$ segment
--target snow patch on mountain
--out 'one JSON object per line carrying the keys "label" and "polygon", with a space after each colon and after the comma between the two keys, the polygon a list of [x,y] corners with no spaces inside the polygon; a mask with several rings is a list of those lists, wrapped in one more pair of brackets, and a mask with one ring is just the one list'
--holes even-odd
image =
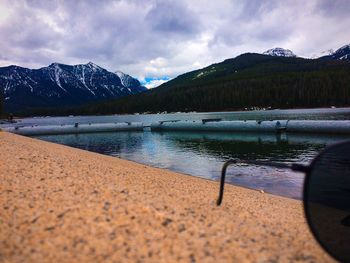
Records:
{"label": "snow patch on mountain", "polygon": [[350,54],[346,54],[346,55],[340,57],[339,59],[342,60],[350,60]]}
{"label": "snow patch on mountain", "polygon": [[268,50],[262,53],[265,55],[273,56],[284,57],[296,57],[296,56],[291,50],[287,49],[285,49],[277,47],[278,48],[273,48]]}
{"label": "snow patch on mountain", "polygon": [[212,73],[214,73],[216,70],[215,66],[212,66],[212,67],[206,70],[202,71],[201,71],[194,77],[192,79],[200,78]]}
{"label": "snow patch on mountain", "polygon": [[85,64],[93,70],[94,71],[98,71],[103,69],[101,67],[97,65],[92,62],[88,62],[90,63]]}
{"label": "snow patch on mountain", "polygon": [[56,63],[54,63],[53,66],[55,79],[56,83],[60,88],[66,92],[67,92],[67,90],[63,88],[60,82],[60,75],[62,71],[58,64]]}
{"label": "snow patch on mountain", "polygon": [[120,71],[116,71],[115,74],[120,78],[122,85],[128,88],[132,88],[136,86],[140,86],[140,82],[136,79],[127,74],[124,73]]}

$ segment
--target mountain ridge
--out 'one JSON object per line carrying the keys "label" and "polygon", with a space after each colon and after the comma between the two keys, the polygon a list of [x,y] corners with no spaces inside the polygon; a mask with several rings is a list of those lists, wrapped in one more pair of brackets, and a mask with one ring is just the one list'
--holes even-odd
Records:
{"label": "mountain ridge", "polygon": [[124,77],[123,81],[129,83],[125,86],[118,74],[109,71],[91,62],[84,64],[70,65],[54,62],[48,66],[37,69],[31,69],[15,65],[11,65],[6,67],[0,67],[0,89],[3,93],[6,111],[23,111],[30,108],[46,107],[75,106],[98,101],[116,98],[142,92],[147,90],[139,81],[126,74],[121,72]]}
{"label": "mountain ridge", "polygon": [[328,59],[345,60],[350,60],[350,44],[348,44],[341,47],[335,51],[328,55],[320,57],[320,59]]}

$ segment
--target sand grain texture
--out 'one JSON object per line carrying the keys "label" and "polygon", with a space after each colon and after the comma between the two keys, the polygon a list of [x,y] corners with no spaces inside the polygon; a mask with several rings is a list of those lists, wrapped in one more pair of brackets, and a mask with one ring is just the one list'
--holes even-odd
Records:
{"label": "sand grain texture", "polygon": [[218,183],[200,179],[115,158],[7,133],[0,131],[0,262],[201,262],[332,262],[331,258],[316,244],[307,227],[300,202],[239,187],[227,186],[222,207],[216,207],[215,202],[218,190]]}

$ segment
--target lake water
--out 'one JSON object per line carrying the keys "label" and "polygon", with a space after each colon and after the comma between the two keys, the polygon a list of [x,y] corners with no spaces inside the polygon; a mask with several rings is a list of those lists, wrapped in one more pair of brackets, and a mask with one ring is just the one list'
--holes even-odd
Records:
{"label": "lake water", "polygon": [[[295,162],[307,164],[325,147],[336,142],[350,139],[350,136],[305,134],[279,134],[206,132],[157,132],[146,131],[142,132],[124,132],[69,135],[38,136],[37,138],[82,149],[122,158],[153,166],[204,178],[218,181],[223,163],[230,158],[237,158],[243,160],[255,160],[276,161],[286,163],[291,163]],[[147,125],[154,121],[167,120],[197,120],[205,118],[221,118],[225,120],[231,120],[254,119],[258,120],[277,119],[322,119],[335,120],[350,119],[350,108],[342,108],[340,109],[275,110],[267,111],[208,113],[190,113],[106,116],[28,118],[21,120],[21,125],[44,125],[78,123],[96,123],[134,121],[142,122]],[[301,197],[304,175],[287,170],[253,165],[236,165],[228,168],[227,182],[233,184],[256,189],[279,195],[300,199]]]}
{"label": "lake water", "polygon": [[[39,136],[40,139],[117,157],[161,168],[218,181],[223,163],[230,158],[238,158],[244,160],[257,160],[276,161],[286,163],[296,162],[305,164],[310,162],[315,155],[327,145],[350,138],[346,136],[304,135],[298,134],[278,136],[274,134],[220,133],[196,132],[120,132],[116,133],[104,133],[69,135]],[[287,170],[252,165],[246,166],[233,166],[229,168],[226,182],[255,189],[261,189],[270,193],[300,199],[302,191],[302,186],[304,177],[302,173],[297,173]]]}

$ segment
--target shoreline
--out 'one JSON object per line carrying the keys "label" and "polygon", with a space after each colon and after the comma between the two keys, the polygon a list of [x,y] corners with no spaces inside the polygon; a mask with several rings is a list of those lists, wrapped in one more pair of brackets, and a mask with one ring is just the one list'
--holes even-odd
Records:
{"label": "shoreline", "polygon": [[318,245],[308,229],[300,201],[228,184],[225,187],[225,195],[223,204],[220,208],[215,205],[219,186],[218,182],[152,167],[130,161],[4,132],[0,132],[0,237],[0,261],[9,262],[27,261],[32,262],[79,262],[112,261],[125,262],[129,261],[162,262],[211,262],[218,260],[225,262],[239,261],[256,262],[275,261],[334,262]]}
{"label": "shoreline", "polygon": [[38,118],[55,117],[59,118],[72,117],[90,117],[113,116],[120,116],[141,115],[139,116],[146,115],[156,115],[179,114],[217,114],[222,113],[227,114],[234,113],[265,112],[282,111],[305,110],[313,110],[311,111],[320,110],[330,110],[328,109],[337,110],[345,110],[350,109],[350,105],[346,106],[341,106],[333,108],[332,106],[317,107],[309,108],[302,107],[298,108],[282,108],[253,110],[233,110],[211,111],[197,111],[179,112],[159,113],[161,112],[155,113],[115,113],[107,114],[85,115],[53,115],[49,116],[45,115],[19,116],[15,116],[13,120],[32,118]]}

